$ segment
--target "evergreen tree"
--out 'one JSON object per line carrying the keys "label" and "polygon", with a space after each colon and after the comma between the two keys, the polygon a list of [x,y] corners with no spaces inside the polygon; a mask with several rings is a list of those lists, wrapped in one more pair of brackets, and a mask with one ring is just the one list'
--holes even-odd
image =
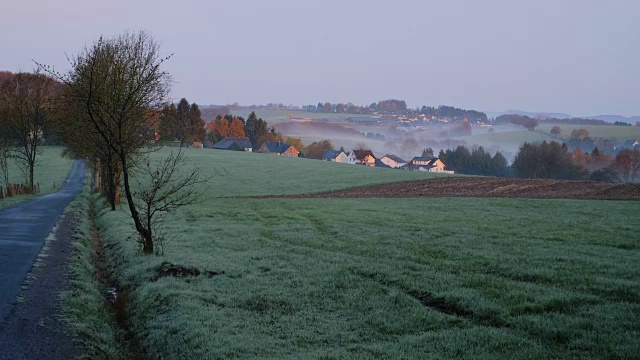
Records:
{"label": "evergreen tree", "polygon": [[178,139],[177,132],[177,127],[176,120],[177,116],[176,107],[173,103],[169,105],[165,105],[161,111],[159,121],[159,130],[160,138],[167,141],[176,140]]}
{"label": "evergreen tree", "polygon": [[194,103],[190,105],[188,117],[189,121],[189,125],[187,131],[186,138],[192,141],[203,141],[206,133],[205,128],[205,122],[201,116],[201,112],[196,104]]}
{"label": "evergreen tree", "polygon": [[434,157],[434,153],[432,148],[424,148],[422,152],[422,157],[425,157],[430,158]]}

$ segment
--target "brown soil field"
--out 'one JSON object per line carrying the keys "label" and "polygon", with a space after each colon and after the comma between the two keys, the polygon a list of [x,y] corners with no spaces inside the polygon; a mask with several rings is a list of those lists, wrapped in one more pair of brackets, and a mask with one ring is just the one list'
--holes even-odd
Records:
{"label": "brown soil field", "polygon": [[261,198],[350,198],[383,197],[397,198],[402,197],[487,197],[512,198],[565,199],[606,200],[640,200],[640,184],[616,183],[608,183],[585,181],[553,180],[549,179],[525,179],[482,177],[449,177],[427,180],[409,181],[357,187],[324,193],[297,195],[265,196]]}

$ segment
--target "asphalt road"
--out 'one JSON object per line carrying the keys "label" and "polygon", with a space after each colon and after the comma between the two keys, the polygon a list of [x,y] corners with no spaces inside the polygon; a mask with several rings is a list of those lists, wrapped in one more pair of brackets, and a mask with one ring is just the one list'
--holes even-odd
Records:
{"label": "asphalt road", "polygon": [[61,190],[55,193],[40,197],[0,210],[0,324],[4,321],[13,310],[16,302],[16,296],[42,247],[46,238],[50,232],[67,205],[82,191],[85,168],[83,161],[75,161],[69,176]]}

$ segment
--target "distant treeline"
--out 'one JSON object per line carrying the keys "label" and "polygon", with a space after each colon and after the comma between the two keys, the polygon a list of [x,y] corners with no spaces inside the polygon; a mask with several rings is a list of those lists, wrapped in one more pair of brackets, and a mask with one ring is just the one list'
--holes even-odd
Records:
{"label": "distant treeline", "polygon": [[324,103],[320,102],[316,105],[306,105],[301,109],[312,112],[334,113],[369,114],[379,113],[384,114],[411,115],[417,115],[421,114],[431,118],[459,120],[466,119],[472,121],[487,122],[487,115],[483,112],[458,108],[450,106],[437,106],[439,107],[425,106],[419,107],[414,110],[408,109],[405,100],[390,99],[388,100],[382,100],[367,106],[359,106],[352,103],[338,103],[336,104],[328,102]]}
{"label": "distant treeline", "polygon": [[393,99],[383,100],[376,102],[369,105],[359,106],[350,102],[346,103],[340,103],[320,102],[316,105],[307,105],[302,107],[303,110],[312,112],[331,113],[369,114],[378,113],[403,113],[407,112],[407,106],[405,101]]}
{"label": "distant treeline", "polygon": [[[535,129],[540,123],[553,124],[578,125],[610,125],[612,124],[602,120],[579,118],[568,118],[564,119],[552,118],[534,118],[524,115],[510,114],[506,114],[495,118],[494,123],[497,124],[506,124],[511,123],[525,127],[531,130]],[[613,125],[631,125],[623,122],[617,122]]]}
{"label": "distant treeline", "polygon": [[463,174],[474,175],[499,176],[541,179],[560,179],[632,182],[639,180],[640,176],[640,149],[623,149],[614,156],[608,155],[596,148],[589,152],[583,152],[579,149],[570,151],[568,145],[552,141],[548,142],[538,143],[525,143],[521,145],[513,163],[509,166],[504,156],[498,151],[492,156],[481,147],[475,148],[470,152],[465,146],[459,146],[454,150],[440,151],[439,156],[445,164],[447,169]]}
{"label": "distant treeline", "polygon": [[448,106],[444,106],[432,107],[422,106],[419,113],[429,117],[442,118],[446,118],[456,120],[468,119],[470,121],[488,122],[487,116],[485,113],[473,110],[469,110]]}

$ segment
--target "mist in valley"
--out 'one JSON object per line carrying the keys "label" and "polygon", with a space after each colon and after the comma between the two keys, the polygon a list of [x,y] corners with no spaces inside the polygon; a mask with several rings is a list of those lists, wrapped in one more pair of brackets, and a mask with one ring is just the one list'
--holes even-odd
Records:
{"label": "mist in valley", "polygon": [[[459,146],[463,146],[471,150],[475,148],[482,147],[492,155],[499,151],[510,161],[514,158],[520,145],[517,139],[522,130],[512,126],[472,126],[463,131],[459,124],[445,125],[434,125],[420,128],[391,125],[363,125],[325,122],[321,121],[308,120],[304,121],[292,121],[275,123],[272,127],[284,137],[299,138],[305,146],[318,141],[329,140],[335,149],[344,148],[347,152],[356,149],[371,149],[378,158],[388,154],[396,155],[406,160],[422,155],[424,149],[431,149],[436,157],[441,150],[454,150]],[[510,139],[501,142],[499,138]]]}

